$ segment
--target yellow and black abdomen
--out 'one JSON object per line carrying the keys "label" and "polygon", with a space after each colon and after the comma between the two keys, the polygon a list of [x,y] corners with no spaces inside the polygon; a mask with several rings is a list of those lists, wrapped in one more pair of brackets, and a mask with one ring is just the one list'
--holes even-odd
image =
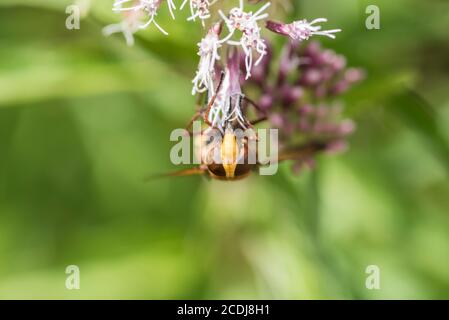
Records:
{"label": "yellow and black abdomen", "polygon": [[220,180],[228,180],[226,181],[238,180],[247,177],[255,166],[249,164],[243,163],[241,164],[236,164],[235,169],[230,175],[229,170],[227,174],[225,167],[221,164],[212,164],[208,165],[208,170],[210,177]]}

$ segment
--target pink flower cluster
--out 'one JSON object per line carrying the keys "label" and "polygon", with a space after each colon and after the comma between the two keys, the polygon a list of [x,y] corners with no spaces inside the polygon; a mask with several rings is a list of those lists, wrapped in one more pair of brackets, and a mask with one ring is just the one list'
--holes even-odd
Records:
{"label": "pink flower cluster", "polygon": [[[322,49],[318,42],[313,42],[301,47],[296,43],[289,42],[284,47],[280,62],[275,65],[269,55],[253,72],[253,77],[243,84],[244,91],[254,87],[258,89],[259,93],[258,104],[263,114],[267,114],[272,126],[280,129],[281,139],[286,145],[291,141],[327,141],[327,152],[334,152],[344,151],[347,147],[347,137],[352,134],[355,129],[355,123],[351,120],[343,117],[343,107],[335,102],[336,98],[364,79],[365,73],[361,68],[347,68],[345,57],[337,54],[331,50]],[[295,164],[295,169],[306,165],[310,166],[314,159],[304,159]]]}
{"label": "pink flower cluster", "polygon": [[[245,7],[244,0],[239,0],[238,5],[225,12],[217,8],[216,20],[209,24],[205,35],[198,43],[199,63],[192,82],[192,95],[206,93],[207,121],[209,125],[224,132],[231,123],[237,124],[244,128],[249,124],[245,116],[250,103],[256,108],[259,117],[268,119],[273,127],[279,128],[282,142],[286,144],[292,141],[312,141],[325,143],[327,151],[340,151],[346,148],[346,138],[355,130],[355,124],[342,116],[342,108],[333,102],[334,98],[346,92],[350,87],[364,78],[364,72],[360,69],[346,67],[346,58],[332,51],[323,49],[315,42],[303,45],[311,36],[322,36],[334,39],[340,29],[323,30],[320,24],[328,21],[324,17],[312,20],[301,19],[287,23],[276,22],[268,19],[270,2],[258,5],[253,12]],[[113,11],[123,14],[123,22],[105,28],[103,32],[107,35],[121,31],[130,45],[134,42],[133,33],[153,25],[164,34],[169,34],[155,20],[164,3],[174,20],[176,5],[173,0],[114,0]],[[220,0],[179,0],[181,10],[189,4],[190,14],[189,21],[200,20],[203,27],[207,26],[206,21],[214,17],[209,7],[220,4]],[[288,43],[284,46],[279,64],[275,65],[273,61],[273,50],[269,42],[263,35],[263,27],[272,32],[288,38]],[[313,156],[295,163],[297,168],[313,164]],[[249,99],[244,94],[251,86],[256,87],[250,92],[259,91],[257,99]]]}

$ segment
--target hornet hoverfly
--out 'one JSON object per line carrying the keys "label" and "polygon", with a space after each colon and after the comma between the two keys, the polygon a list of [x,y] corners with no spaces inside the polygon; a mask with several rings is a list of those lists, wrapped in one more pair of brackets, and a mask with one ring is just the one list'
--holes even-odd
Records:
{"label": "hornet hoverfly", "polygon": [[[256,144],[260,137],[254,132],[254,125],[268,120],[266,115],[250,122],[244,115],[240,119],[236,117],[225,120],[223,128],[217,128],[210,120],[211,109],[219,95],[224,76],[222,72],[217,88],[207,105],[196,112],[186,128],[189,135],[194,137],[194,144],[198,151],[196,155],[200,162],[198,166],[170,173],[149,177],[151,178],[173,176],[179,176],[202,175],[216,180],[235,181],[248,177],[253,171],[267,164],[261,160],[260,151]],[[278,163],[287,160],[294,160],[299,161],[308,159],[317,153],[326,149],[331,141],[314,141],[283,149],[278,155],[276,151],[276,157],[268,160]],[[265,114],[255,102],[241,94],[236,97],[229,97],[241,105],[243,101],[252,106],[260,113]],[[191,131],[192,124],[201,117],[207,127],[198,134]]]}

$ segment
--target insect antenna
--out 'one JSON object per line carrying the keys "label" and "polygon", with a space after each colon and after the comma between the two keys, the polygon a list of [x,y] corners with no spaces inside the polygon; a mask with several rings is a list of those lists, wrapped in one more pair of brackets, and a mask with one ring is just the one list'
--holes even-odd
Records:
{"label": "insect antenna", "polygon": [[177,171],[168,173],[156,174],[148,175],[148,176],[144,178],[144,182],[148,182],[163,178],[172,177],[188,176],[195,175],[202,175],[206,173],[206,169],[205,168],[197,167],[193,167],[195,168],[190,168]]}

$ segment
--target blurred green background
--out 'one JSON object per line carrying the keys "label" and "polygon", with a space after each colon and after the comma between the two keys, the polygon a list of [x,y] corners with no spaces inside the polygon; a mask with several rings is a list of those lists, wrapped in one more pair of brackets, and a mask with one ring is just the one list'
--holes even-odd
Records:
{"label": "blurred green background", "polygon": [[[197,63],[196,45],[202,34],[201,26],[184,22],[187,12],[178,13],[176,23],[169,20],[168,12],[162,11],[157,19],[171,34],[167,38],[153,28],[139,33],[136,46],[129,48],[121,35],[103,38],[101,28],[119,19],[111,11],[112,0],[94,0],[88,16],[81,21],[81,30],[67,30],[65,8],[72,1],[54,0],[0,0],[0,298],[77,298],[171,299],[193,298],[338,299],[449,298],[449,128],[449,1],[396,0],[392,1],[326,0],[294,1],[295,18],[328,17],[331,26],[344,29],[334,42],[322,39],[323,45],[347,56],[350,65],[366,68],[369,78],[345,96],[346,112],[359,124],[347,154],[321,157],[316,171],[293,175],[288,164],[283,164],[277,176],[254,176],[240,182],[226,183],[191,177],[143,183],[145,175],[174,169],[169,160],[170,130],[184,126],[195,110],[190,81]],[[381,30],[365,29],[366,5],[377,4],[381,11]],[[375,264],[381,270],[381,290],[365,289],[366,266]],[[67,290],[65,268],[73,263],[81,269],[81,290]]]}

